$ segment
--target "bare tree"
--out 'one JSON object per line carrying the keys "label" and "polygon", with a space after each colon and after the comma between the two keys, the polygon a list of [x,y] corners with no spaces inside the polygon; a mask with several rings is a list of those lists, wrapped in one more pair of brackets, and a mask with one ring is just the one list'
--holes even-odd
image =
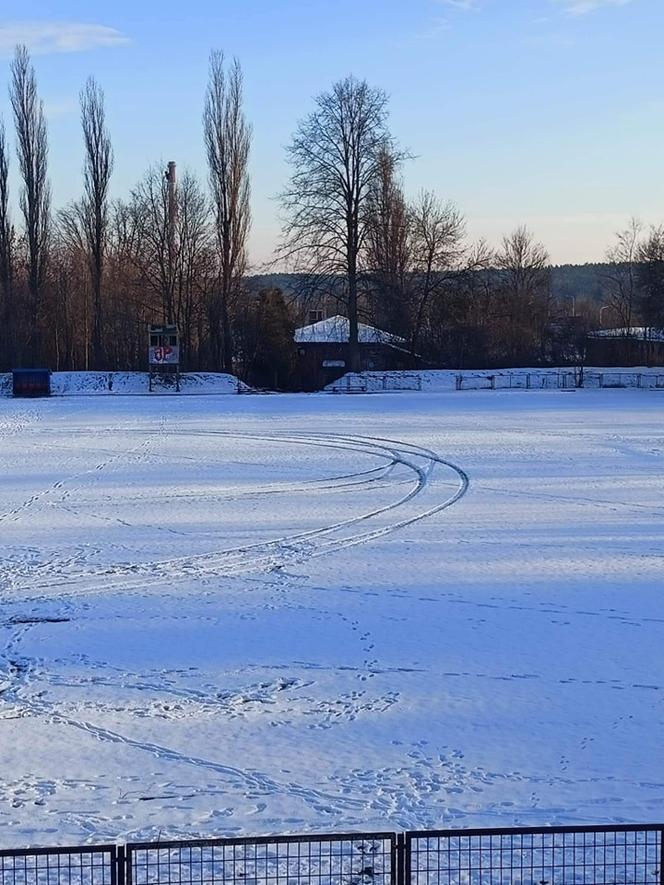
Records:
{"label": "bare tree", "polygon": [[463,240],[465,233],[465,220],[453,203],[443,203],[431,191],[423,191],[418,200],[410,209],[410,228],[412,263],[414,279],[414,294],[411,347],[413,353],[417,352],[426,308],[432,296],[443,289],[449,272],[457,269],[464,253]]}
{"label": "bare tree", "polygon": [[[51,270],[54,277],[55,288],[56,318],[55,332],[58,339],[56,345],[56,365],[59,365],[65,339],[64,349],[74,362],[76,358],[76,349],[73,343],[73,335],[68,327],[73,323],[76,315],[78,353],[81,358],[81,365],[86,371],[90,369],[91,347],[91,316],[89,292],[89,285],[84,285],[80,294],[80,300],[73,297],[72,277],[80,277],[80,268],[87,269],[89,279],[89,264],[86,238],[85,217],[81,201],[75,201],[57,211],[52,241]],[[66,330],[59,328],[62,322],[67,326]],[[72,273],[75,267],[77,274]]]}
{"label": "bare tree", "polygon": [[39,358],[42,352],[41,342],[42,300],[48,252],[50,197],[50,187],[47,177],[47,159],[48,155],[47,132],[43,103],[38,97],[36,79],[27,48],[18,45],[11,66],[11,77],[9,93],[14,116],[18,147],[19,168],[23,184],[20,196],[20,206],[24,219],[27,250],[28,287],[30,298],[30,316],[32,349],[31,358]]}
{"label": "bare tree", "polygon": [[185,171],[181,179],[177,195],[177,213],[175,239],[177,245],[174,295],[175,317],[180,330],[181,357],[183,364],[192,367],[195,361],[200,369],[203,332],[203,313],[205,296],[215,285],[217,274],[214,228],[212,224],[209,200],[197,178]]}
{"label": "bare tree", "polygon": [[140,250],[139,230],[136,225],[134,207],[128,202],[117,200],[111,204],[109,212],[108,241],[105,267],[106,289],[107,294],[105,323],[108,333],[106,352],[109,363],[115,367],[145,369],[145,328],[147,324],[155,321],[155,309],[154,298],[151,292],[146,298],[146,288],[144,280],[137,266],[136,257]]}
{"label": "bare tree", "polygon": [[[637,301],[637,268],[640,240],[643,228],[641,223],[633,217],[625,230],[616,233],[614,245],[607,250],[607,262],[610,266],[606,274],[606,280],[608,284],[608,301],[618,317],[622,326],[627,330],[632,328]],[[625,333],[629,338],[629,331]]]}
{"label": "bare tree", "polygon": [[641,314],[646,325],[649,329],[661,332],[664,328],[664,225],[651,228],[646,238],[639,247],[638,252],[637,284],[639,291],[639,304]]}
{"label": "bare tree", "polygon": [[199,319],[198,310],[204,294],[214,285],[216,276],[209,204],[199,182],[191,173],[184,172],[176,193],[175,229],[171,230],[172,220],[169,203],[168,183],[160,165],[153,165],[133,192],[128,210],[117,206],[114,222],[117,251],[121,253],[121,261],[133,267],[141,300],[140,311],[149,322],[157,315],[165,322],[176,322],[180,328],[184,364],[190,364],[194,338],[200,343],[202,334],[194,334],[194,325]]}
{"label": "bare tree", "polygon": [[486,366],[490,364],[493,323],[495,254],[483,239],[476,243],[469,245],[455,268],[443,274],[443,284],[430,303],[424,325],[428,339],[422,341],[422,347],[425,353],[437,359],[438,364],[460,368],[470,366]]}
{"label": "bare tree", "polygon": [[[170,213],[169,186],[162,163],[152,166],[132,192],[129,202],[118,201],[104,209],[103,298],[104,362],[110,368],[140,369],[145,367],[145,325],[151,321],[178,322],[181,334],[182,362],[187,367],[201,367],[206,345],[205,300],[216,276],[214,228],[211,223],[209,199],[197,179],[185,171],[175,192],[176,210]],[[92,362],[92,337],[94,306],[90,298],[91,265],[87,221],[93,218],[82,199],[60,210],[54,232],[49,269],[49,288],[55,313],[51,329],[55,362],[61,367],[89,367]]]}
{"label": "bare tree", "polygon": [[11,368],[14,361],[14,316],[13,293],[13,248],[14,234],[9,211],[9,188],[8,183],[9,159],[4,124],[0,118],[0,292],[2,296],[3,339],[3,358],[0,362],[4,362],[7,368]]}
{"label": "bare tree", "polygon": [[395,155],[386,146],[380,150],[378,158],[378,173],[369,194],[367,205],[368,228],[366,244],[366,259],[374,300],[372,319],[380,328],[388,328],[401,334],[408,325],[408,313],[407,294],[410,259],[409,214],[401,183],[397,174],[400,157]]}
{"label": "bare tree", "polygon": [[496,318],[498,327],[503,326],[502,357],[511,362],[517,362],[527,359],[541,359],[545,325],[548,319],[550,298],[549,275],[549,256],[545,247],[535,239],[526,227],[519,227],[511,235],[503,237],[502,246],[496,256],[496,265],[500,272],[499,290],[501,303],[499,314]]}
{"label": "bare tree", "polygon": [[280,196],[285,218],[282,244],[277,254],[297,270],[326,277],[342,277],[345,283],[345,301],[349,322],[349,360],[351,370],[359,370],[358,317],[358,281],[364,269],[365,248],[370,222],[367,204],[380,173],[380,155],[386,147],[394,154],[387,128],[387,95],[352,76],[334,84],[331,90],[318,96],[315,110],[299,124],[288,150],[292,173],[288,187]]}
{"label": "bare tree", "polygon": [[250,212],[250,187],[248,169],[251,135],[251,130],[246,121],[243,108],[243,75],[237,59],[226,72],[223,53],[214,50],[210,55],[209,76],[203,118],[204,134],[215,217],[219,267],[217,283],[209,300],[208,320],[211,348],[214,361],[228,372],[233,372],[232,312],[240,293],[247,262],[246,244],[251,221]]}
{"label": "bare tree", "polygon": [[78,204],[74,203],[58,212],[52,233],[49,260],[49,280],[52,292],[52,319],[50,330],[53,337],[54,367],[56,371],[89,368],[90,354],[90,318],[89,273],[85,238]]}
{"label": "bare tree", "polygon": [[105,121],[104,93],[94,79],[90,77],[80,95],[81,117],[85,151],[84,182],[84,196],[81,204],[82,218],[86,243],[92,294],[92,345],[93,367],[102,369],[104,361],[102,289],[108,223],[108,189],[113,166],[113,155],[109,136]]}
{"label": "bare tree", "polygon": [[171,234],[171,223],[169,201],[169,183],[163,171],[163,164],[152,165],[132,192],[129,206],[132,229],[132,249],[129,255],[144,288],[144,300],[150,304],[153,318],[158,317],[161,322],[170,323],[175,321],[175,271],[177,256],[172,254],[174,248],[177,253],[177,244]]}

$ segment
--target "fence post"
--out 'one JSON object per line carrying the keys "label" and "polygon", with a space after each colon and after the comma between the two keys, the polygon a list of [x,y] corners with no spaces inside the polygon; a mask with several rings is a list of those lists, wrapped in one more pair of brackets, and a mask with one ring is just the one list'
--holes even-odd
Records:
{"label": "fence post", "polygon": [[115,867],[115,880],[111,876],[112,885],[126,885],[127,881],[126,870],[126,850],[124,845],[119,845],[117,848],[117,853]]}
{"label": "fence post", "polygon": [[400,831],[396,837],[396,885],[409,885],[410,881],[410,876],[407,867],[406,835]]}

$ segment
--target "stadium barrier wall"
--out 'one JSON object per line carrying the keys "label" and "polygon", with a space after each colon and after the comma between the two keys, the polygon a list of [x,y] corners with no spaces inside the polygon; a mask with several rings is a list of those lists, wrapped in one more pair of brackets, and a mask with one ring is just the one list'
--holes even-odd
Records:
{"label": "stadium barrier wall", "polygon": [[[457,391],[468,390],[500,390],[505,389],[552,390],[627,388],[652,389],[664,389],[664,374],[632,372],[584,372],[580,370],[554,372],[543,370],[539,372],[517,373],[471,374],[459,373],[454,376],[454,385]],[[326,389],[333,393],[372,393],[406,391],[421,391],[425,389],[422,372],[395,372],[391,373],[347,374]]]}

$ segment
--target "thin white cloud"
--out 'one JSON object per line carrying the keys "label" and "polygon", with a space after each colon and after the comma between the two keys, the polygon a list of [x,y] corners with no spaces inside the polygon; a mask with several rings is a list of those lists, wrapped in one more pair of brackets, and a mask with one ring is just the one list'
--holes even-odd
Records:
{"label": "thin white cloud", "polygon": [[479,0],[436,0],[440,5],[457,10],[465,12],[470,12],[479,9]]}
{"label": "thin white cloud", "polygon": [[434,39],[449,31],[451,27],[450,23],[446,17],[438,17],[430,23],[428,27],[415,35],[414,39],[417,41],[426,41]]}
{"label": "thin white cloud", "polygon": [[626,6],[634,0],[555,0],[553,1],[563,8],[566,13],[573,16],[577,16],[584,15],[599,9],[611,7],[617,7]]}
{"label": "thin white cloud", "polygon": [[16,45],[23,44],[34,54],[67,53],[81,52],[97,48],[112,48],[125,45],[131,42],[128,37],[112,27],[96,24],[69,22],[59,22],[39,20],[0,22],[0,56],[6,57],[12,55]]}
{"label": "thin white cloud", "polygon": [[438,8],[442,7],[445,13],[436,15],[425,30],[416,35],[416,40],[428,40],[438,37],[451,29],[451,20],[449,16],[457,12],[464,13],[478,12],[480,9],[480,4],[481,0],[433,0]]}
{"label": "thin white cloud", "polygon": [[78,113],[79,108],[78,102],[73,98],[64,98],[62,99],[46,99],[44,102],[44,109],[47,119],[52,121]]}

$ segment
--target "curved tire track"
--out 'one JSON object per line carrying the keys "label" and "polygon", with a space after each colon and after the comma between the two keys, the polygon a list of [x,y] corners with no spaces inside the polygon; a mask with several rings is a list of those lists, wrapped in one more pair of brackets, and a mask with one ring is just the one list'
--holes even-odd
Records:
{"label": "curved tire track", "polygon": [[[431,450],[410,443],[368,436],[306,432],[290,432],[266,434],[217,431],[182,430],[165,433],[161,430],[160,436],[219,437],[233,440],[327,449],[380,460],[380,465],[332,477],[253,489],[256,496],[283,493],[364,490],[407,487],[395,500],[353,516],[321,527],[224,550],[109,568],[86,569],[66,578],[48,581],[16,583],[15,588],[23,593],[51,590],[61,595],[140,589],[183,580],[227,576],[277,569],[287,564],[325,555],[373,541],[432,517],[456,504],[469,490],[469,477],[462,468]],[[432,491],[432,478],[435,471],[447,474],[442,484],[447,492],[452,485],[452,492],[433,504],[403,515],[403,509],[414,503],[425,490]],[[118,432],[128,433],[127,427]]]}

